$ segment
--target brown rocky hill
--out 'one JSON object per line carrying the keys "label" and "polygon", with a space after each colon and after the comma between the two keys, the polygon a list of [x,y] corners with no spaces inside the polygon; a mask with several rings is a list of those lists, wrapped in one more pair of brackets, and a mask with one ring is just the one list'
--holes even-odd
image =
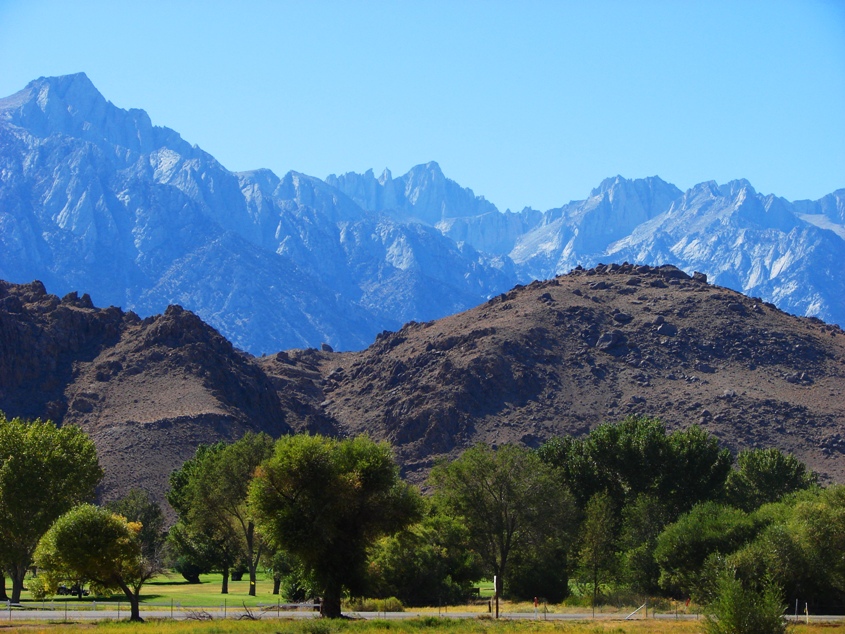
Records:
{"label": "brown rocky hill", "polygon": [[[454,453],[473,442],[538,444],[554,435],[583,434],[603,421],[616,421],[631,413],[657,416],[671,428],[699,424],[732,449],[774,446],[793,453],[827,478],[845,482],[845,332],[817,320],[790,316],[759,300],[708,284],[701,274],[692,278],[673,266],[655,267],[624,265],[598,266],[515,289],[472,310],[427,324],[410,323],[395,333],[383,333],[371,347],[362,352],[319,356],[321,407],[349,433],[366,432],[393,442],[409,476],[424,474],[437,455]],[[286,357],[261,360],[269,375],[284,375]]]}
{"label": "brown rocky hill", "polygon": [[712,285],[670,266],[656,268],[624,264],[595,267],[515,289],[472,310],[430,323],[409,323],[396,333],[383,333],[366,351],[347,353],[297,349],[257,359],[241,352],[191,313],[172,306],[163,315],[143,320],[114,308],[95,309],[86,298],[48,296],[40,283],[0,286],[0,408],[10,415],[39,416],[82,426],[96,442],[107,474],[103,492],[106,499],[139,485],[162,495],[170,471],[192,455],[196,444],[236,438],[247,430],[262,430],[274,435],[303,430],[335,435],[366,434],[392,442],[408,479],[420,482],[437,456],[453,455],[475,442],[537,445],[553,435],[582,434],[603,421],[619,420],[631,412],[657,416],[671,428],[700,424],[732,449],[774,446],[795,454],[828,479],[845,483],[845,332],[816,320],[790,316],[757,299]]}
{"label": "brown rocky hill", "polygon": [[94,309],[89,298],[72,293],[62,298],[47,294],[40,281],[25,285],[0,284],[0,409],[10,416],[49,418],[62,424],[78,424],[94,439],[106,474],[102,489],[106,499],[138,486],[153,490],[161,500],[169,472],[193,455],[197,444],[238,438],[247,430],[263,430],[276,436],[291,431],[283,407],[269,379],[254,362],[193,314],[172,305],[163,315],[144,319],[116,308]]}

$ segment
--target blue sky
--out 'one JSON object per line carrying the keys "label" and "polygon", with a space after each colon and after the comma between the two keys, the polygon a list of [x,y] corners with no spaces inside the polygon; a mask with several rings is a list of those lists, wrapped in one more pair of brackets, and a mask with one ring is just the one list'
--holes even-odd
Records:
{"label": "blue sky", "polygon": [[629,178],[658,175],[683,189],[705,180],[748,178],[758,190],[792,199],[817,198],[845,185],[845,0],[621,1],[471,1],[219,2],[0,0],[0,96],[14,93],[35,77],[85,71],[104,96],[120,107],[146,109],[155,124],[173,128],[235,170],[267,167],[280,174],[292,169],[317,176],[388,167],[397,175],[416,164],[436,159],[449,177],[504,208],[549,208],[587,195],[604,177],[620,174]]}

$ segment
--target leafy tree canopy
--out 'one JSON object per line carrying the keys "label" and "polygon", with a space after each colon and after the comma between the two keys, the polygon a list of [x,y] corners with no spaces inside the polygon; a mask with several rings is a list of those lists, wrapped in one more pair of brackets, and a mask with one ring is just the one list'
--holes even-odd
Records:
{"label": "leafy tree canopy", "polygon": [[140,529],[137,537],[142,549],[143,554],[149,561],[160,561],[162,556],[162,549],[166,535],[164,524],[164,517],[161,507],[154,501],[146,490],[140,489],[133,489],[123,497],[106,504],[105,508],[113,513],[125,517],[127,521],[139,524]]}
{"label": "leafy tree canopy", "polygon": [[606,423],[598,426],[582,439],[568,438],[551,439],[537,451],[544,462],[556,468],[564,483],[576,497],[582,509],[596,493],[608,492],[618,513],[639,494],[651,494],[659,497],[675,516],[701,501],[718,497],[730,470],[731,458],[728,451],[719,449],[717,440],[696,426],[669,433],[659,420],[642,416],[630,416],[618,423]]}
{"label": "leafy tree canopy", "polygon": [[265,434],[248,433],[230,445],[219,443],[198,448],[196,456],[171,474],[168,500],[180,516],[170,546],[175,550],[182,569],[193,579],[192,572],[198,569],[214,568],[223,573],[222,593],[228,593],[229,572],[238,561],[244,561],[250,576],[250,595],[256,593],[256,574],[258,563],[267,546],[258,531],[246,496],[256,467],[272,454],[273,440]]}
{"label": "leafy tree canopy", "polygon": [[508,572],[508,565],[512,554],[525,549],[538,548],[546,539],[553,538],[566,543],[574,524],[575,506],[567,490],[532,450],[512,445],[503,445],[496,450],[477,444],[451,463],[438,465],[432,471],[430,478],[436,497],[446,510],[464,522],[469,532],[469,544],[485,564],[488,573],[497,577],[501,594]]}
{"label": "leafy tree canopy", "polygon": [[388,444],[378,444],[363,436],[350,440],[339,440],[318,436],[297,435],[280,438],[276,443],[272,457],[258,469],[250,489],[250,502],[263,532],[279,546],[297,557],[323,596],[323,615],[339,618],[341,597],[344,589],[354,594],[361,593],[365,586],[368,548],[380,537],[394,533],[420,517],[420,500],[417,491],[401,481]]}
{"label": "leafy tree canopy", "polygon": [[0,412],[0,558],[11,574],[13,586],[11,601],[19,602],[25,574],[39,540],[57,518],[76,504],[93,498],[95,488],[102,476],[94,444],[79,427],[71,426],[57,428],[52,422],[37,420],[30,422],[15,418],[9,420]]}
{"label": "leafy tree canopy", "polygon": [[753,511],[764,504],[777,501],[787,494],[812,487],[817,484],[817,476],[807,469],[806,465],[790,454],[786,454],[775,448],[746,450],[739,453],[736,460],[737,468],[730,473],[726,487],[728,502],[747,511]]}
{"label": "leafy tree canopy", "polygon": [[712,502],[700,503],[665,529],[658,538],[655,550],[655,559],[660,568],[660,584],[663,589],[675,594],[703,598],[702,577],[706,561],[713,555],[726,555],[732,553],[752,539],[760,528],[760,524],[755,518],[740,510]]}
{"label": "leafy tree canopy", "polygon": [[417,606],[457,603],[465,601],[469,593],[469,587],[484,576],[479,558],[468,548],[469,532],[466,526],[455,518],[445,513],[429,500],[425,500],[426,511],[422,520],[400,532],[380,539],[373,547],[369,561],[369,591],[371,595],[381,598],[397,597],[404,605]]}
{"label": "leafy tree canopy", "polygon": [[62,580],[89,580],[99,591],[122,590],[131,604],[131,620],[140,621],[138,598],[141,586],[157,571],[144,557],[139,536],[141,526],[105,509],[85,503],[72,509],[60,517],[40,540],[34,557],[43,578],[41,583],[52,589]]}

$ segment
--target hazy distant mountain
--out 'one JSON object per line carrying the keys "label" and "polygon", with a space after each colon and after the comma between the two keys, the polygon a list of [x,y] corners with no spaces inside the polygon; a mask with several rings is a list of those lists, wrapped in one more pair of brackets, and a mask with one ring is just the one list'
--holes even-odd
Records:
{"label": "hazy distant mountain", "polygon": [[[492,211],[484,198],[475,198],[461,209],[456,201],[469,200],[474,194],[443,178],[436,164],[428,164],[429,182],[438,182],[437,174],[450,186],[438,185],[437,191],[448,191],[439,207],[430,203],[419,214],[401,198],[382,196],[380,182],[397,183],[408,179],[373,179],[371,171],[362,176],[349,174],[327,179],[349,195],[365,189],[365,183],[377,183],[367,201],[369,210],[394,214],[393,204],[409,218],[434,225],[450,238],[496,256],[513,266],[521,283],[566,273],[578,265],[589,267],[601,263],[626,261],[652,265],[671,263],[690,272],[697,270],[707,274],[712,282],[773,302],[782,309],[799,315],[816,316],[833,323],[845,324],[845,279],[837,272],[845,258],[845,188],[816,201],[789,201],[775,196],[758,194],[746,180],[737,180],[721,186],[713,182],[702,183],[685,192],[657,177],[629,180],[619,176],[605,180],[585,199],[543,212],[527,208],[518,213]],[[433,207],[443,210],[439,216],[430,211]],[[464,213],[462,209],[477,209],[477,213]]]}
{"label": "hazy distant mountain", "polygon": [[428,320],[471,307],[514,284],[515,274],[467,246],[459,246],[432,227],[398,222],[386,215],[371,213],[319,179],[291,172],[281,179],[267,170],[237,174],[228,171],[208,154],[182,140],[175,131],[153,126],[143,110],[121,110],[105,100],[84,74],[34,80],[24,90],[0,102],[0,277],[14,282],[40,279],[56,294],[84,288],[98,304],[114,304],[146,314],[161,312],[173,302],[195,311],[242,348],[255,352],[329,344],[344,349],[365,347],[384,328],[396,329],[407,320]]}
{"label": "hazy distant mountain", "polygon": [[322,180],[292,171],[280,178],[267,169],[235,174],[170,129],[153,126],[144,110],[117,108],[103,97],[84,74],[36,80],[0,104],[0,278],[15,282],[42,280],[50,292],[88,291],[98,305],[114,304],[147,316],[175,302],[197,313],[239,347],[257,353],[328,343],[339,349],[362,349],[383,329],[395,329],[409,320],[425,321],[470,308],[518,283],[566,272],[575,266],[622,260],[647,264],[671,263],[709,273],[711,281],[772,301],[785,310],[845,324],[842,277],[836,267],[845,260],[845,189],[818,200],[793,202],[757,194],[747,182],[703,183],[685,193],[658,178],[606,180],[585,199],[555,209],[500,213],[493,204],[445,177],[437,163],[416,166],[403,176],[346,173]]}

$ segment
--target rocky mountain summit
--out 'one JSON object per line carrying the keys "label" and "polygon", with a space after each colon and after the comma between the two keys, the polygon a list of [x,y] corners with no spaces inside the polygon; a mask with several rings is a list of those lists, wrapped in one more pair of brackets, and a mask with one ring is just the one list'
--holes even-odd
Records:
{"label": "rocky mountain summit", "polygon": [[469,311],[431,322],[411,322],[394,332],[384,332],[364,351],[290,350],[256,358],[239,350],[197,316],[177,306],[145,319],[117,308],[96,309],[87,295],[50,296],[39,282],[22,285],[0,283],[0,409],[10,416],[47,417],[60,423],[80,425],[96,442],[106,474],[102,495],[107,499],[138,485],[153,490],[161,499],[170,472],[192,455],[197,444],[234,439],[249,429],[277,436],[299,430],[342,437],[362,433],[392,442],[406,478],[420,482],[438,456],[453,456],[474,443],[500,444],[513,441],[534,447],[556,434],[584,434],[601,422],[618,420],[631,413],[657,416],[672,429],[698,423],[731,449],[774,446],[794,453],[830,481],[845,482],[845,331],[816,319],[790,316],[767,302],[710,284],[702,273],[691,277],[676,267],[614,264],[585,269],[510,290]]}
{"label": "rocky mountain summit", "polygon": [[0,276],[19,283],[39,279],[53,292],[61,294],[85,287],[96,302],[152,315],[174,302],[191,308],[244,349],[257,352],[328,343],[337,349],[362,348],[383,328],[395,328],[409,319],[428,319],[463,310],[512,285],[516,278],[498,263],[420,223],[403,223],[361,208],[341,192],[318,179],[291,171],[281,179],[267,169],[238,174],[228,171],[210,155],[182,140],[175,131],[154,126],[142,110],[123,110],[106,101],[84,74],[35,80],[19,93],[0,101]]}
{"label": "rocky mountain summit", "polygon": [[0,100],[0,278],[21,284],[40,279],[49,291],[60,295],[84,288],[98,305],[112,305],[149,317],[176,303],[196,313],[238,347],[254,354],[326,343],[337,350],[362,350],[383,330],[395,330],[408,321],[427,321],[469,309],[515,286],[613,260],[649,265],[674,264],[689,272],[700,270],[718,284],[763,298],[790,312],[845,325],[845,287],[838,265],[845,260],[845,189],[813,201],[790,201],[756,192],[748,182],[702,183],[685,192],[657,177],[630,180],[619,177],[606,179],[584,199],[545,211],[500,212],[492,203],[448,178],[434,161],[417,166],[402,176],[346,173],[323,180],[292,171],[280,177],[266,169],[235,174],[173,130],[153,125],[144,110],[119,108],[105,99],[83,73],[35,80],[18,93]]}

